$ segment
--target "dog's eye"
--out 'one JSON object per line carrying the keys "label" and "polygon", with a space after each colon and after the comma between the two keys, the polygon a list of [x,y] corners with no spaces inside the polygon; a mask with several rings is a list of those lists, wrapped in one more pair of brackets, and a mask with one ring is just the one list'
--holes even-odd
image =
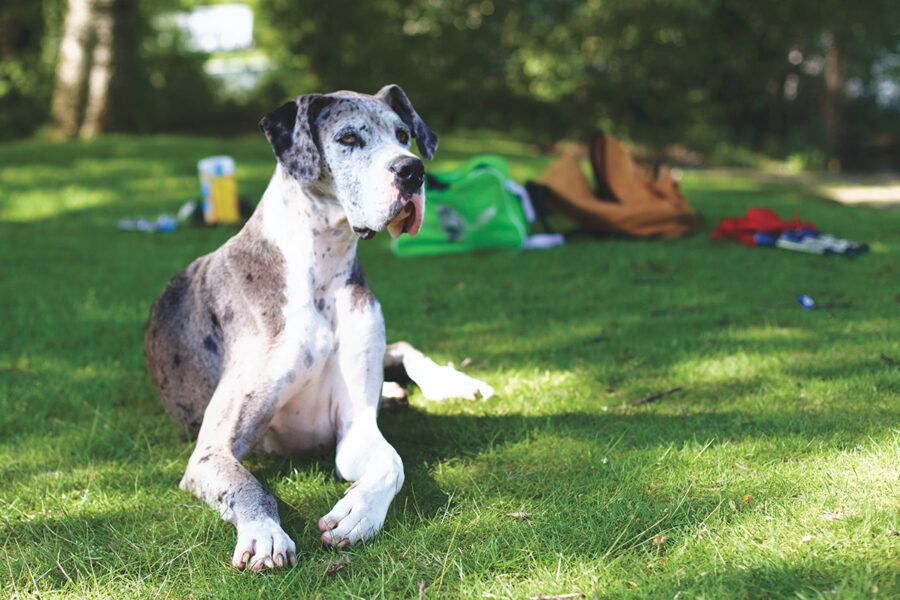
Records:
{"label": "dog's eye", "polygon": [[339,139],[340,143],[346,145],[350,146],[357,145],[359,141],[357,135],[350,133],[342,135]]}
{"label": "dog's eye", "polygon": [[409,134],[405,130],[399,129],[401,130],[397,130],[396,135],[397,138],[400,143],[406,145],[409,141]]}

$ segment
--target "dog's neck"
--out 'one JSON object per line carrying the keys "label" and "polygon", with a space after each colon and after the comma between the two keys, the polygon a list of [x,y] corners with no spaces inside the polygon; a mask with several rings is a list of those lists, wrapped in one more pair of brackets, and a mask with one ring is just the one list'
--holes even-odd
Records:
{"label": "dog's neck", "polygon": [[330,280],[356,262],[358,237],[352,230],[343,209],[336,197],[329,197],[322,193],[321,186],[303,186],[287,174],[279,163],[257,209],[262,222],[263,234],[277,244],[289,262],[299,258],[298,264],[312,265],[309,271],[310,282],[317,287],[329,284]]}

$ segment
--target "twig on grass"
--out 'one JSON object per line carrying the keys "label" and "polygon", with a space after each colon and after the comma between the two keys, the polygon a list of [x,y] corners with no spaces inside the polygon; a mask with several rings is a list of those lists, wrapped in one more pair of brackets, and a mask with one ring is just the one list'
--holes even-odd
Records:
{"label": "twig on grass", "polygon": [[418,600],[423,600],[424,595],[424,591],[426,587],[427,584],[425,580],[420,580],[418,584]]}
{"label": "twig on grass", "polygon": [[662,392],[655,393],[644,397],[631,403],[631,406],[636,406],[649,404],[665,396],[682,390],[684,387],[678,386],[679,387],[674,387]]}

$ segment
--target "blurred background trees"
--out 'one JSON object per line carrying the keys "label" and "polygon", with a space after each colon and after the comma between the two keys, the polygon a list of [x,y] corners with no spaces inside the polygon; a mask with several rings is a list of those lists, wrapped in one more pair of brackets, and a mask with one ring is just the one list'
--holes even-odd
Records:
{"label": "blurred background trees", "polygon": [[[516,2],[496,0],[249,0],[254,16],[253,48],[209,55],[171,17],[208,3],[188,0],[5,0],[0,12],[0,136],[22,136],[51,121],[63,135],[89,135],[107,130],[232,132],[253,129],[261,113],[298,93],[346,88],[372,92],[387,82],[400,83],[435,129],[496,129],[544,144],[568,135],[583,138],[598,127],[652,147],[679,146],[710,154],[726,147],[743,147],[782,157],[793,154],[819,167],[834,156],[872,166],[894,166],[900,133],[900,0],[870,0],[852,3],[834,0],[540,0]],[[91,18],[84,54],[95,58],[83,87],[72,92],[62,77],[69,60],[69,15],[79,6],[111,16],[112,28]],[[254,85],[235,92],[228,84],[238,73],[213,75],[222,60],[255,65]],[[94,72],[98,64],[107,77],[96,76],[94,88],[109,88],[106,109],[92,110]],[[107,63],[97,59],[107,38],[113,45]],[[61,117],[67,110],[82,119],[76,127]]]}

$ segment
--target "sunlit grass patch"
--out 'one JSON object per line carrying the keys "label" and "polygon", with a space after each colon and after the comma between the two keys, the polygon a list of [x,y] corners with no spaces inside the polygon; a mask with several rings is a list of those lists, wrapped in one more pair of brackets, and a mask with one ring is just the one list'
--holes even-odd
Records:
{"label": "sunlit grass patch", "polygon": [[[896,318],[900,228],[890,212],[832,204],[791,186],[729,175],[686,172],[681,187],[708,221],[696,235],[678,240],[583,239],[543,252],[487,251],[464,255],[397,261],[381,237],[360,245],[361,260],[385,313],[389,340],[406,339],[442,363],[451,362],[494,386],[498,395],[486,401],[430,403],[412,388],[409,409],[382,413],[379,426],[404,459],[406,480],[377,539],[339,554],[320,547],[316,523],[348,486],[333,475],[333,455],[286,458],[252,455],[244,463],[277,498],[283,525],[297,542],[301,562],[289,571],[263,575],[236,572],[228,565],[235,532],[217,513],[177,487],[193,444],[164,412],[146,376],[141,342],[150,304],[169,278],[194,258],[222,244],[235,229],[186,227],[168,236],[117,232],[117,219],[171,212],[198,195],[196,160],[223,152],[236,156],[241,194],[256,202],[274,167],[271,152],[261,137],[226,140],[161,136],[46,145],[34,140],[0,145],[0,238],[4,250],[0,291],[0,595],[19,598],[256,598],[260,597],[385,598],[423,598],[525,598],[582,593],[588,598],[874,598],[900,595],[900,431],[900,329]],[[706,235],[721,217],[742,214],[752,205],[818,222],[825,231],[870,243],[872,251],[852,261],[711,242]],[[529,145],[490,135],[443,136],[434,169],[449,168],[484,150],[506,155],[519,181],[536,176],[554,159]],[[798,293],[812,294],[820,307],[805,312],[795,300]]]}
{"label": "sunlit grass patch", "polygon": [[0,205],[0,218],[11,221],[34,221],[54,216],[64,212],[102,207],[114,200],[113,194],[106,190],[87,189],[82,187],[72,186],[67,186],[59,190],[49,191],[45,189],[16,192],[6,196]]}

